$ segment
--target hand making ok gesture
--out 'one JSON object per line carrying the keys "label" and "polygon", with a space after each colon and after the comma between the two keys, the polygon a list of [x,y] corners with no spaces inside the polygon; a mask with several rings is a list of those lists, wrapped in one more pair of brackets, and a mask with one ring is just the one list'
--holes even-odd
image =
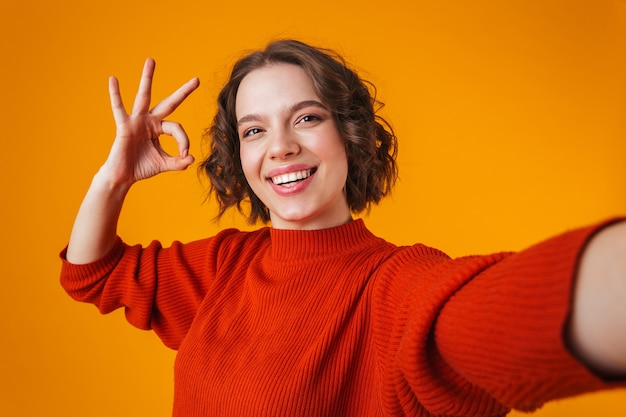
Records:
{"label": "hand making ok gesture", "polygon": [[[116,126],[116,137],[106,162],[102,168],[106,170],[110,180],[116,184],[129,187],[135,182],[155,175],[165,171],[183,170],[193,163],[194,157],[188,154],[189,140],[180,123],[164,120],[199,86],[199,80],[195,77],[184,84],[172,94],[150,109],[152,82],[155,66],[154,59],[147,59],[144,65],[140,83],[131,113],[127,113],[121,98],[118,80],[114,77],[109,78],[109,91],[111,104]],[[163,149],[159,139],[162,134],[172,136],[178,144],[178,155],[169,155]]]}

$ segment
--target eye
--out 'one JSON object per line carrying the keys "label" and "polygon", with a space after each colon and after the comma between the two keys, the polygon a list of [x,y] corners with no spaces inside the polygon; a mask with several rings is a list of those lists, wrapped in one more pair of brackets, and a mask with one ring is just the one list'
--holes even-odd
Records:
{"label": "eye", "polygon": [[251,128],[246,130],[245,130],[242,135],[242,137],[249,137],[258,134],[262,132],[262,129],[258,128]]}
{"label": "eye", "polygon": [[298,120],[297,124],[315,122],[317,122],[322,120],[321,117],[314,115],[306,115],[304,116]]}

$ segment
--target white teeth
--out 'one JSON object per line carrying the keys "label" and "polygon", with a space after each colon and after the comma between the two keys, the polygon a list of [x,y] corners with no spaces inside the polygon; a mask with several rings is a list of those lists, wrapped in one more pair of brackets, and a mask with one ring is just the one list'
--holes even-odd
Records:
{"label": "white teeth", "polygon": [[275,176],[276,177],[271,177],[271,181],[276,185],[280,185],[288,183],[292,183],[296,181],[304,179],[309,177],[311,173],[311,169],[307,170],[304,170],[296,172],[292,172]]}

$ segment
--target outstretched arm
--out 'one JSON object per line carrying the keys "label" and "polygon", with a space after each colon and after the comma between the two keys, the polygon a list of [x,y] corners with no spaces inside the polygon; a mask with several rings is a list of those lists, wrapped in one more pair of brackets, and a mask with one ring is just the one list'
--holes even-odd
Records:
{"label": "outstretched arm", "polygon": [[566,336],[570,347],[576,356],[601,375],[608,377],[626,377],[626,222],[621,222],[604,229],[592,238],[582,255],[574,293],[571,318]]}
{"label": "outstretched arm", "polygon": [[[66,255],[68,261],[79,264],[92,262],[102,257],[113,247],[116,237],[117,223],[126,194],[134,183],[166,171],[185,170],[195,159],[188,154],[189,140],[181,125],[164,119],[174,111],[199,85],[199,80],[194,78],[183,85],[171,95],[150,110],[152,81],[155,65],[154,59],[146,59],[140,83],[131,113],[127,113],[121,99],[118,81],[113,76],[109,80],[109,92],[113,114],[116,125],[116,136],[108,157],[94,177],[75,220]],[[171,136],[177,141],[179,155],[168,155],[160,145],[159,138],[162,134]]]}

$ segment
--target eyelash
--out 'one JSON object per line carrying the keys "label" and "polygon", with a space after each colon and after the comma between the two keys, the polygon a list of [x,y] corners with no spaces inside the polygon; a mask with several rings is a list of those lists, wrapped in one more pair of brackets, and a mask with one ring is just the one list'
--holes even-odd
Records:
{"label": "eyelash", "polygon": [[247,130],[243,133],[243,137],[248,137],[249,135],[258,133],[262,131],[262,129],[258,128],[252,128],[248,130]]}
{"label": "eyelash", "polygon": [[[318,121],[322,120],[320,117],[315,115],[309,114],[310,115],[306,115],[299,119],[298,123],[312,121]],[[309,119],[310,120],[305,120],[305,119]]]}
{"label": "eyelash", "polygon": [[[316,121],[320,121],[323,119],[320,117],[312,114],[308,114],[300,118],[296,123],[296,124]],[[247,130],[243,133],[242,137],[246,137],[262,132],[262,129],[258,128],[252,128]]]}

